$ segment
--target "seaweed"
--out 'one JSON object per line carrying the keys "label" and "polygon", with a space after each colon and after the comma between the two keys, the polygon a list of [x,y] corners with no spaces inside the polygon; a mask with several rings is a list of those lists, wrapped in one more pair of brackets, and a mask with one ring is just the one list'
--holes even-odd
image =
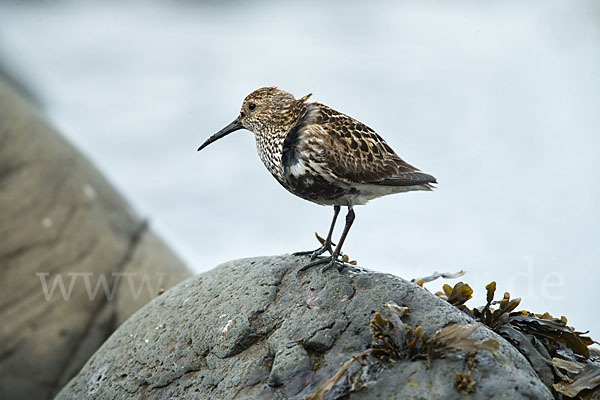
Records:
{"label": "seaweed", "polygon": [[[465,325],[453,324],[438,330],[430,338],[420,325],[414,328],[400,320],[411,311],[407,308],[400,306],[391,300],[383,305],[388,311],[388,318],[384,317],[381,312],[376,312],[370,322],[370,327],[372,336],[371,343],[365,351],[353,354],[351,359],[342,364],[335,374],[330,378],[322,382],[311,395],[307,396],[304,400],[322,400],[339,398],[365,387],[377,371],[389,364],[394,364],[403,360],[426,360],[428,369],[434,359],[452,356],[459,352],[466,352],[469,369],[465,372],[460,371],[455,378],[455,385],[460,392],[469,393],[474,392],[475,381],[470,377],[475,366],[473,356],[480,350],[490,351],[494,356],[499,344],[495,339],[478,341],[469,337],[480,326],[476,324]],[[358,368],[352,368],[357,362]]]}
{"label": "seaweed", "polygon": [[[370,323],[372,334],[372,343],[373,355],[383,361],[393,363],[402,360],[412,360],[422,358],[427,358],[429,368],[433,359],[449,355],[451,353],[462,352],[473,354],[480,350],[487,350],[495,356],[498,348],[498,342],[492,338],[479,342],[469,337],[479,325],[475,324],[465,325],[453,324],[437,330],[430,339],[420,325],[415,328],[401,322],[397,314],[389,319],[384,318],[378,311]],[[401,308],[392,302],[388,302],[394,304],[388,308],[394,309]]]}
{"label": "seaweed", "polygon": [[[556,399],[562,399],[564,395],[569,398],[588,399],[600,399],[600,355],[597,349],[588,347],[596,343],[584,332],[580,332],[569,326],[567,318],[563,316],[556,318],[547,312],[538,314],[523,310],[515,311],[521,302],[520,298],[511,299],[510,292],[505,292],[501,300],[494,300],[496,289],[496,282],[491,282],[485,287],[487,292],[486,305],[470,309],[465,304],[472,296],[473,292],[467,283],[459,282],[453,287],[444,283],[442,290],[436,294],[500,335],[516,348],[529,362],[542,382],[552,389]],[[462,389],[469,387],[466,373],[457,374],[456,380]]]}
{"label": "seaweed", "polygon": [[435,332],[431,340],[434,351],[438,349],[458,351],[462,351],[469,354],[474,354],[481,350],[486,350],[496,357],[496,352],[499,346],[498,341],[491,338],[479,342],[469,337],[480,325],[476,324],[472,324],[464,326],[457,324],[452,324]]}
{"label": "seaweed", "polygon": [[[452,286],[446,284],[435,294],[474,319],[477,323],[466,325],[453,324],[437,330],[430,337],[421,326],[412,327],[401,320],[411,311],[391,301],[383,305],[386,311],[376,312],[369,323],[372,337],[369,347],[364,351],[353,354],[351,359],[342,364],[334,375],[320,384],[314,393],[304,398],[312,400],[337,399],[362,389],[375,379],[377,372],[388,365],[409,360],[426,360],[428,369],[436,358],[458,356],[458,352],[465,355],[466,369],[455,373],[454,386],[459,393],[466,395],[475,392],[476,383],[472,376],[476,366],[475,355],[480,351],[489,351],[495,358],[499,345],[498,341],[491,338],[481,341],[471,338],[472,333],[479,327],[483,325],[500,335],[524,355],[542,382],[552,390],[556,399],[600,400],[600,350],[591,347],[595,342],[591,338],[569,326],[566,317],[555,318],[549,313],[538,314],[523,310],[516,311],[522,299],[511,297],[510,292],[505,292],[500,300],[494,300],[496,292],[496,282],[491,282],[485,287],[487,292],[486,303],[481,307],[470,308],[465,304],[472,298],[473,289],[462,281]],[[461,271],[455,274],[437,272],[430,276],[412,281],[421,286],[438,278],[453,278],[463,275]]]}
{"label": "seaweed", "polygon": [[555,358],[552,362],[558,374],[563,380],[552,385],[556,391],[568,397],[573,398],[579,395],[580,398],[593,398],[592,395],[599,396],[599,390],[592,392],[588,389],[596,389],[600,386],[600,364],[589,362],[585,364]]}
{"label": "seaweed", "polygon": [[[358,359],[353,356],[350,360],[346,361],[336,373],[330,378],[324,381],[317,387],[315,392],[308,396],[303,399],[306,400],[324,400],[326,396],[342,378],[345,375],[352,365]],[[349,393],[355,390],[351,390],[352,386],[345,394]]]}
{"label": "seaweed", "polygon": [[462,282],[459,282],[453,287],[447,284],[443,284],[443,292],[437,292],[436,295],[440,297],[462,310],[466,307],[464,303],[472,298],[473,290],[469,285]]}
{"label": "seaweed", "polygon": [[455,379],[454,384],[458,392],[464,395],[470,394],[475,392],[476,381],[471,377],[477,364],[474,357],[470,356],[467,360],[467,364],[468,368],[467,371],[457,371],[455,375]]}

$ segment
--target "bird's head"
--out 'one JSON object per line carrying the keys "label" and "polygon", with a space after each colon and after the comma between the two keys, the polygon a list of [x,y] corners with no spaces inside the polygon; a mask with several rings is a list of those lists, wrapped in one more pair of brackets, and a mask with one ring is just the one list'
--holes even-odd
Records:
{"label": "bird's head", "polygon": [[246,129],[252,132],[256,135],[265,135],[288,132],[304,114],[306,111],[306,103],[311,94],[296,100],[292,94],[274,87],[265,87],[256,90],[251,93],[244,99],[239,116],[231,123],[224,128],[207,139],[198,149],[198,151],[204,148],[215,141],[235,131],[242,129]]}

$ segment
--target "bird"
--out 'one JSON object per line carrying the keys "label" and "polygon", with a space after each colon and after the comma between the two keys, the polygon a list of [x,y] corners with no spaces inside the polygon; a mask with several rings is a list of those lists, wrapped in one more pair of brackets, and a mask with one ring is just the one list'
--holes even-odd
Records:
{"label": "bird", "polygon": [[[310,94],[297,99],[290,93],[275,87],[263,87],[252,92],[244,98],[238,118],[208,138],[197,150],[202,150],[212,143],[238,130],[245,129],[254,133],[258,154],[267,169],[284,188],[296,196],[320,205],[333,206],[334,215],[326,238],[317,250],[293,253],[297,255],[310,255],[310,262],[303,266],[298,273],[316,265],[325,264],[323,272],[335,266],[340,272],[345,265],[341,249],[355,218],[354,207],[379,197],[402,192],[432,190],[437,181],[432,175],[423,172],[400,158],[378,133],[363,123],[324,104],[317,102],[309,102]],[[332,241],[332,236],[341,207],[347,207],[345,226],[336,246]],[[320,256],[327,251],[330,256]]]}

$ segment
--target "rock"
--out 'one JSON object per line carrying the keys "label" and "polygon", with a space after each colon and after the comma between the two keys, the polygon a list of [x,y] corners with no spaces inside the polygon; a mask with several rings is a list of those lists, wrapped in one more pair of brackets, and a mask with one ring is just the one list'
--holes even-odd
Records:
{"label": "rock", "polygon": [[[0,393],[0,399],[35,399],[52,398],[116,328],[123,320],[156,295],[160,287],[167,288],[191,275],[187,269],[146,226],[117,192],[88,161],[51,127],[33,106],[0,78],[0,272]],[[148,290],[139,290],[144,281],[154,286]],[[106,279],[106,294],[101,279]],[[64,288],[60,288],[58,279],[62,279]]]}
{"label": "rock", "polygon": [[321,398],[334,399],[349,393],[351,386],[348,376],[361,377],[365,386],[358,384],[349,399],[461,399],[460,390],[471,388],[470,399],[553,399],[552,395],[521,354],[501,337],[481,325],[473,331],[471,338],[480,341],[491,338],[498,346],[496,354],[480,349],[470,361],[460,352],[433,359],[429,368],[426,357],[389,362],[373,359],[370,369],[352,361],[352,356],[368,349],[372,341],[370,323],[376,312],[384,313],[384,304],[392,301],[411,310],[401,321],[412,327],[420,326],[431,338],[437,330],[453,324],[467,325],[474,322],[469,316],[417,285],[396,277],[352,268],[339,273],[333,269],[323,274],[317,267],[297,277],[297,272],[307,259],[293,256],[281,256],[232,261],[181,283],[139,310],[120,327],[91,358],[80,372],[58,395],[57,399],[89,398],[100,399],[277,399],[281,398],[300,399],[315,393],[322,384],[340,372],[341,379]]}

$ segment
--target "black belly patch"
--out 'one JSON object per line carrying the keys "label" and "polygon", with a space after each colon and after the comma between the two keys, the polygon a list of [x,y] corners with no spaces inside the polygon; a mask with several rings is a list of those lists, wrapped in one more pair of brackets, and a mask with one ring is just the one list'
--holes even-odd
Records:
{"label": "black belly patch", "polygon": [[356,189],[352,188],[343,187],[327,181],[318,175],[306,174],[298,176],[292,175],[288,175],[284,187],[291,192],[296,195],[310,201],[320,202],[321,201],[332,201],[346,195],[351,195],[359,193]]}

